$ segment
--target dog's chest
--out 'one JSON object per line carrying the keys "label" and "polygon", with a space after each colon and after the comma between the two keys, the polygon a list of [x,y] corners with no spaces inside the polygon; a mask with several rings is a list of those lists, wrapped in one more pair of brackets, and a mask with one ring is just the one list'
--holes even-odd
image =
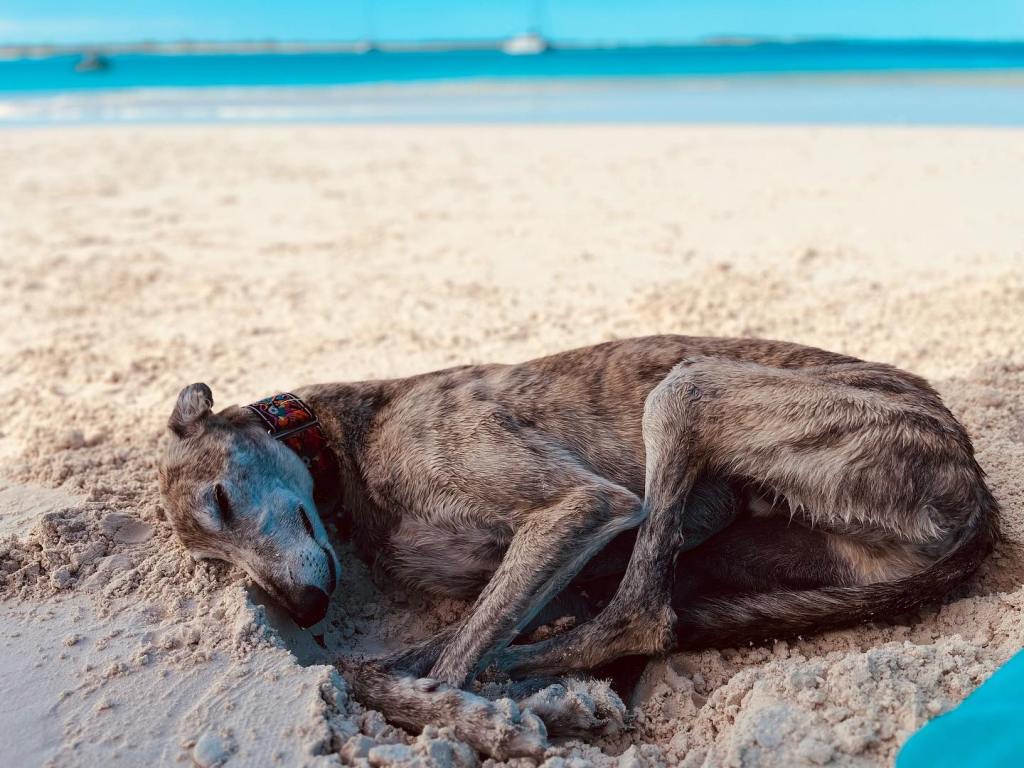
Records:
{"label": "dog's chest", "polygon": [[490,579],[500,563],[512,537],[512,530],[505,522],[408,517],[394,530],[378,562],[393,576],[403,583],[434,594],[466,598],[475,596]]}

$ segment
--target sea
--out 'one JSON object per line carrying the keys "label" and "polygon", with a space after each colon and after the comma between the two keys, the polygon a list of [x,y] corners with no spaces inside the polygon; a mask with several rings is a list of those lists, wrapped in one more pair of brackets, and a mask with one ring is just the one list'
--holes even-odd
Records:
{"label": "sea", "polygon": [[370,50],[365,52],[209,53],[108,53],[84,68],[80,53],[0,59],[0,125],[107,123],[311,122],[536,123],[704,123],[1024,125],[1024,42],[950,42],[795,41],[639,47],[557,48],[534,54],[514,55],[500,50]]}

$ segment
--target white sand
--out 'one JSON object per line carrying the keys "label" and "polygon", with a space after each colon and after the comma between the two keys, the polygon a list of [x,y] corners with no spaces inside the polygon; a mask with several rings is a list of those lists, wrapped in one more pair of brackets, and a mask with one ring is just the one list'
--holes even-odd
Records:
{"label": "white sand", "polygon": [[1011,131],[727,128],[215,128],[15,130],[0,134],[0,385],[7,408],[0,431],[0,736],[9,765],[336,764],[368,752],[375,765],[412,758],[431,765],[463,765],[473,758],[436,731],[414,740],[360,708],[328,661],[400,646],[459,616],[460,603],[433,604],[378,584],[345,549],[346,573],[328,623],[326,653],[261,599],[233,569],[190,562],[163,523],[154,475],[156,448],[175,394],[183,384],[203,379],[223,406],[310,382],[404,375],[457,363],[520,359],[615,337],[670,332],[785,338],[896,364],[930,377],[969,429],[1005,514],[1009,539],[958,599],[897,626],[866,627],[763,648],[678,655],[649,667],[627,734],[552,748],[550,768],[623,760],[624,765],[883,765],[922,722],[954,705],[1022,644],[1024,596],[1017,545],[1024,520],[1024,133]]}

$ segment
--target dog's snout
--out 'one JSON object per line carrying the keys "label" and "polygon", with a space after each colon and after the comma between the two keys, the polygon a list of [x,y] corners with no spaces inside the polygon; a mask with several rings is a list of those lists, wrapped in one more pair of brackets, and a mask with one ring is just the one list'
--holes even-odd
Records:
{"label": "dog's snout", "polygon": [[292,617],[300,627],[307,628],[322,620],[326,614],[330,597],[324,590],[313,586],[305,586],[300,590],[298,600]]}

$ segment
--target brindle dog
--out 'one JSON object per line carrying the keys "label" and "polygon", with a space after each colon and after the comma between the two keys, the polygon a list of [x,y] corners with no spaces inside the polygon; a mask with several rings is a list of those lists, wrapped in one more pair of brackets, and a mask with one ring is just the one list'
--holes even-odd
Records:
{"label": "brindle dog", "polygon": [[[514,365],[465,366],[398,380],[318,385],[294,391],[316,413],[338,458],[337,497],[319,505],[322,515],[345,517],[359,551],[407,585],[438,594],[476,598],[465,619],[411,650],[352,670],[356,695],[397,723],[416,730],[428,723],[446,724],[479,749],[499,758],[543,753],[544,726],[531,711],[496,705],[462,690],[489,664],[517,677],[589,670],[622,656],[662,654],[675,648],[733,644],[820,630],[903,613],[941,597],[975,571],[998,535],[998,511],[965,431],[925,380],[895,368],[794,344],[760,340],[662,336],[611,342]],[[323,617],[337,564],[313,502],[312,481],[301,460],[268,435],[251,411],[233,406],[213,415],[210,389],[200,383],[183,389],[170,420],[172,436],[159,470],[169,519],[186,547],[196,556],[224,559],[241,566],[305,626]],[[595,618],[537,644],[511,644],[539,611],[568,586],[610,576],[618,584]]]}

